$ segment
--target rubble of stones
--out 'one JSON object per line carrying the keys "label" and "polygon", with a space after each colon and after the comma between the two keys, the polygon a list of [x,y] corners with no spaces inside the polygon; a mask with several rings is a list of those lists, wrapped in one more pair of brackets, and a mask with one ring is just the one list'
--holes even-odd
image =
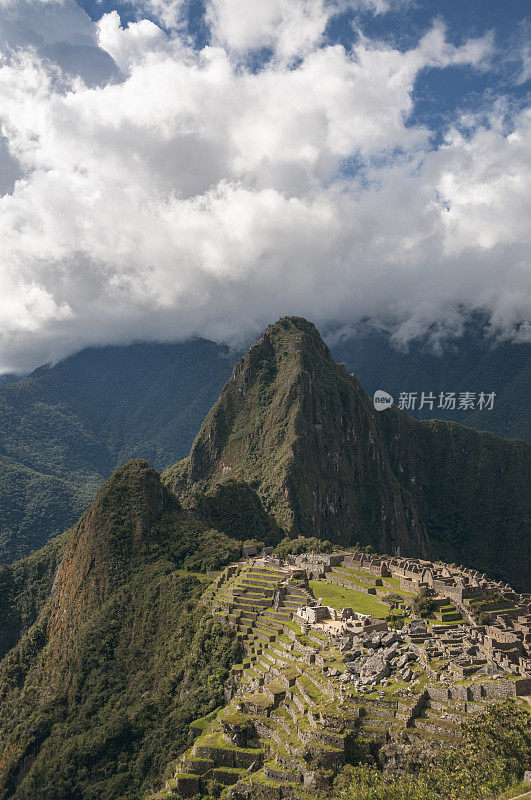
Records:
{"label": "rubble of stones", "polygon": [[[476,674],[497,678],[507,673],[524,678],[531,678],[531,594],[518,593],[506,583],[491,580],[485,575],[474,570],[429,561],[396,557],[386,558],[358,553],[348,554],[330,554],[294,556],[289,559],[291,565],[304,569],[310,577],[327,580],[338,566],[355,568],[377,576],[399,579],[401,589],[416,594],[423,590],[438,602],[449,602],[455,607],[465,624],[455,625],[431,625],[428,633],[420,626],[417,631],[418,644],[423,644],[425,659],[440,658],[448,662],[444,669],[450,678],[460,679]],[[484,618],[480,625],[476,619],[480,612]]]}
{"label": "rubble of stones", "polygon": [[[346,672],[340,675],[339,679],[341,683],[352,683],[359,692],[371,692],[378,683],[386,687],[390,682],[390,676],[397,682],[411,682],[415,674],[411,668],[412,663],[418,662],[418,655],[413,650],[406,637],[410,626],[400,632],[395,631],[379,632],[372,634],[364,634],[346,638],[339,646],[345,660]],[[328,674],[338,674],[338,670],[329,670]]]}

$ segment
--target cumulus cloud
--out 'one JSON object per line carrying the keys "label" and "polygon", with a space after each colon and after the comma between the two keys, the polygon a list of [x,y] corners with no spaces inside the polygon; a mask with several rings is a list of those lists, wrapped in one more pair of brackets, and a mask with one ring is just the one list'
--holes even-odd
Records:
{"label": "cumulus cloud", "polygon": [[[316,0],[246,2],[250,17],[242,15],[239,0],[212,0],[208,17],[213,30],[212,44],[195,51],[184,36],[142,19],[123,27],[116,11],[105,15],[96,25],[84,18],[82,35],[111,60],[116,72],[103,83],[93,83],[28,44],[5,52],[0,72],[0,127],[8,158],[19,166],[18,180],[0,199],[0,369],[26,368],[94,343],[124,342],[140,338],[170,339],[197,334],[238,342],[283,314],[302,314],[320,323],[350,324],[365,316],[391,326],[400,342],[417,335],[434,323],[457,326],[456,308],[480,309],[509,334],[520,328],[529,310],[530,115],[522,111],[502,125],[494,110],[489,120],[455,120],[441,147],[432,147],[429,129],[409,124],[414,84],[422,70],[460,65],[482,70],[493,49],[490,37],[452,45],[438,22],[406,52],[360,37],[351,50],[322,44],[322,34],[333,7]],[[241,55],[267,43],[276,56],[258,69],[247,66]]]}

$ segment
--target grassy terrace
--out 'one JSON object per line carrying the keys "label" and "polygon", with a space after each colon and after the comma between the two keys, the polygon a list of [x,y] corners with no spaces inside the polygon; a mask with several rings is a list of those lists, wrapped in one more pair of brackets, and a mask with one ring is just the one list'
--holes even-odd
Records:
{"label": "grassy terrace", "polygon": [[[379,577],[365,571],[356,569],[341,567],[336,567],[334,571],[338,576],[342,576],[353,582],[366,587],[369,585],[375,585],[375,581]],[[387,593],[391,593],[398,594],[405,598],[412,598],[416,595],[401,588],[399,578],[384,577],[379,580],[382,580],[383,585],[377,588]]]}
{"label": "grassy terrace", "polygon": [[351,607],[354,611],[365,614],[369,614],[377,618],[386,618],[389,612],[388,607],[377,601],[374,596],[365,594],[352,589],[348,589],[321,581],[315,580],[309,582],[312,590],[316,598],[322,598],[322,603],[336,609],[340,609],[344,607]]}

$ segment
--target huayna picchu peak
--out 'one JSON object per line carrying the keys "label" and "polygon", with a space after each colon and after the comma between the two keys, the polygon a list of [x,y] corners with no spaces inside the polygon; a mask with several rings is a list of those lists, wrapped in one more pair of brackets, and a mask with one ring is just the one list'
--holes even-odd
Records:
{"label": "huayna picchu peak", "polygon": [[194,507],[205,492],[235,481],[247,484],[271,521],[271,530],[279,528],[288,536],[317,536],[340,544],[368,543],[383,551],[405,555],[434,556],[466,562],[523,586],[529,586],[529,508],[526,481],[530,465],[530,446],[519,440],[505,440],[452,423],[415,421],[395,407],[377,413],[355,377],[334,361],[314,325],[301,318],[287,317],[270,326],[237,365],[214,406],[206,418],[187,458],[163,474],[163,478],[185,505]]}
{"label": "huayna picchu peak", "polygon": [[[525,698],[531,694],[531,600],[528,569],[528,446],[442,421],[418,422],[395,407],[376,412],[354,375],[335,362],[315,327],[304,319],[288,316],[271,325],[238,363],[196,437],[189,456],[162,474],[138,457],[113,472],[75,526],[20,561],[0,567],[0,800],[141,800],[190,797],[242,800],[301,800],[333,798],[432,800],[495,798],[522,780],[531,745],[531,724]],[[456,783],[466,763],[473,765],[467,785]]]}

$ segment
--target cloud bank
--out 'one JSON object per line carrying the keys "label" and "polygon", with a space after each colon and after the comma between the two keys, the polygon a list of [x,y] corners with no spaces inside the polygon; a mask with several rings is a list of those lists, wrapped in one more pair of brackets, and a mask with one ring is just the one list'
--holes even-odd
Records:
{"label": "cloud bank", "polygon": [[[196,334],[237,343],[283,314],[301,314],[321,324],[349,325],[367,316],[395,331],[396,339],[406,342],[433,325],[454,330],[468,310],[481,310],[504,335],[525,338],[530,296],[531,112],[511,109],[501,98],[480,115],[462,113],[448,123],[442,142],[435,147],[430,129],[411,123],[415,81],[427,69],[487,69],[495,46],[490,36],[452,44],[437,19],[412,48],[403,51],[358,34],[351,48],[326,43],[327,24],[346,4],[305,0],[210,0],[206,13],[212,44],[194,49],[182,21],[182,2],[150,0],[138,8],[152,17],[123,26],[115,10],[94,23],[71,1],[2,3],[0,86],[0,233],[0,370],[26,369],[89,345],[145,339],[171,340]],[[383,15],[390,5],[382,0],[353,4]],[[267,58],[257,62],[256,50],[268,49]]]}

